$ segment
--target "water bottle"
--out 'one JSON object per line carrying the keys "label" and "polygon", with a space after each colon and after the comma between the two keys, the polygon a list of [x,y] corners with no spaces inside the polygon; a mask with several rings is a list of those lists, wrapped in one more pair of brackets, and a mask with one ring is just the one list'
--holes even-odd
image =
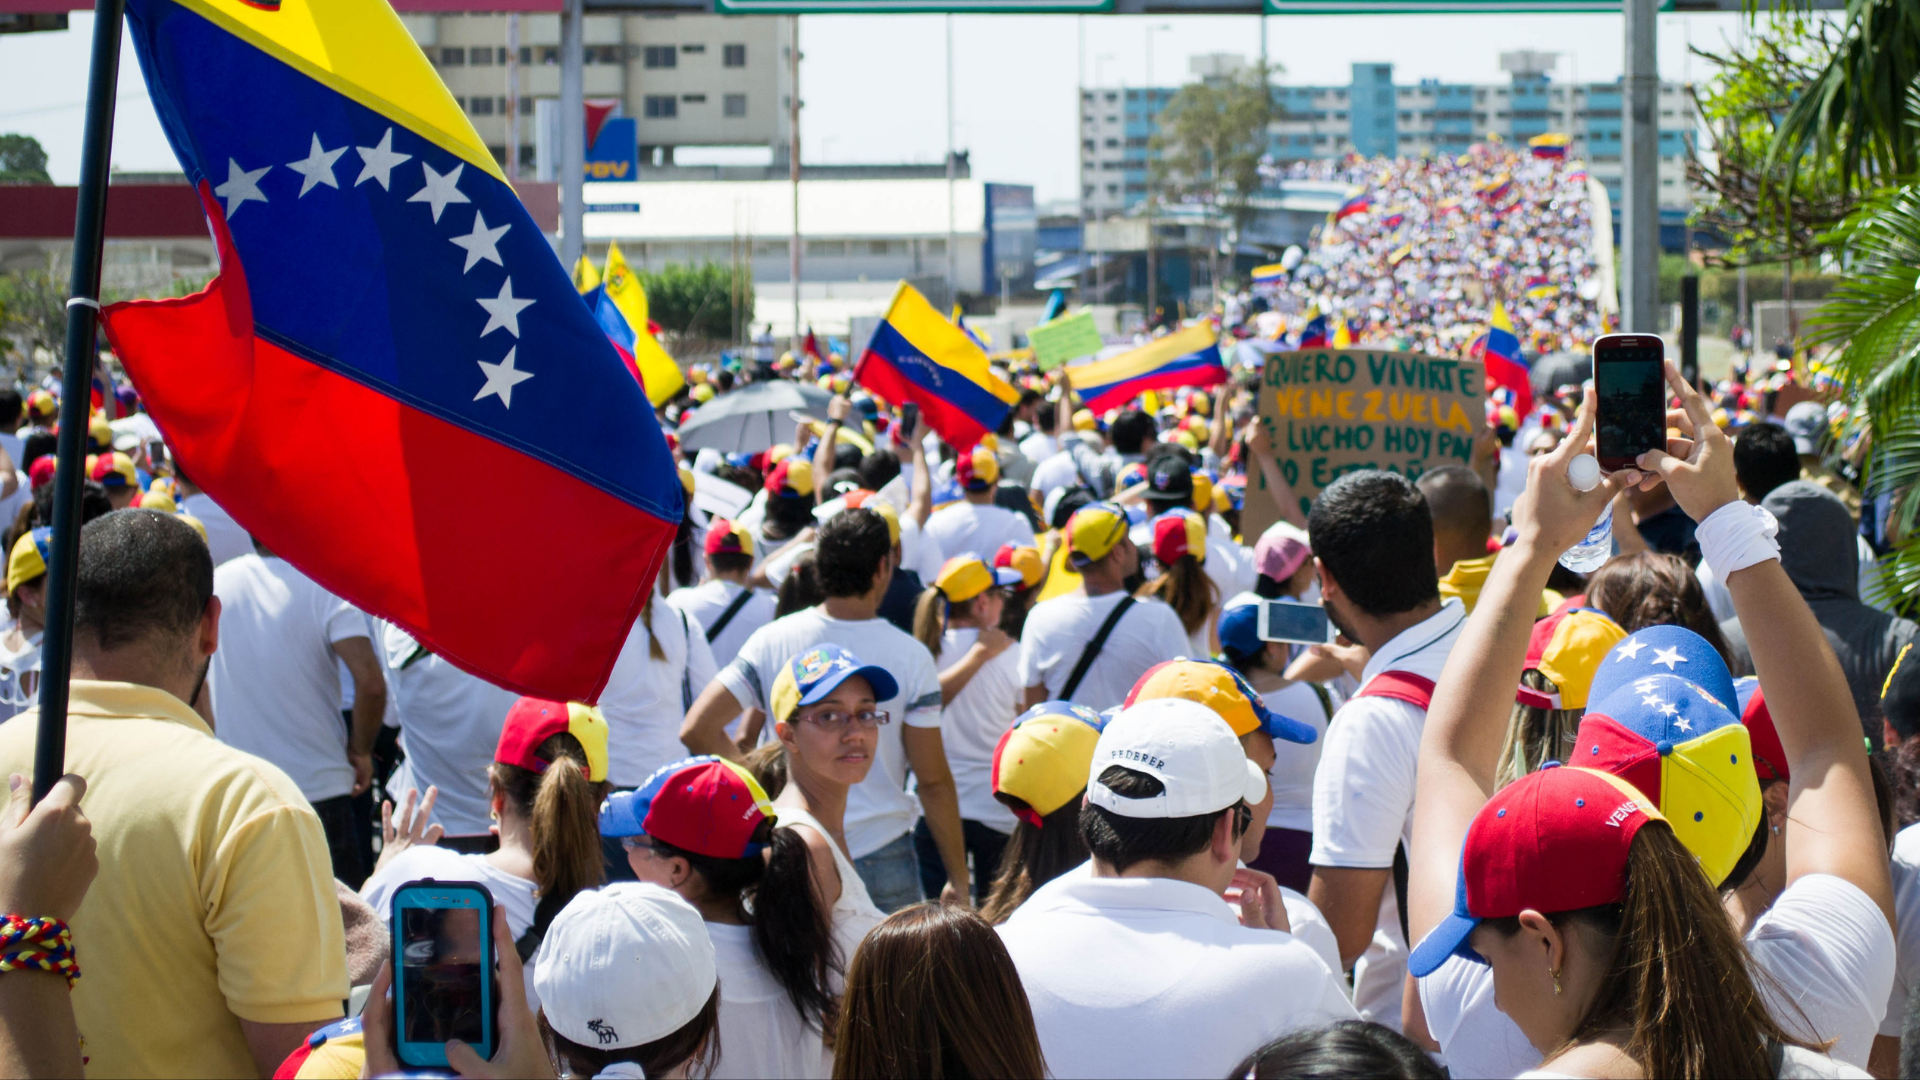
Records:
{"label": "water bottle", "polygon": [[[1597,522],[1584,538],[1560,556],[1558,562],[1568,570],[1584,575],[1595,571],[1613,555],[1613,543],[1611,527],[1612,511],[1610,502]],[[1583,492],[1591,491],[1601,483],[1601,471],[1595,458],[1588,454],[1579,454],[1570,462],[1568,473],[1568,480],[1576,490]]]}

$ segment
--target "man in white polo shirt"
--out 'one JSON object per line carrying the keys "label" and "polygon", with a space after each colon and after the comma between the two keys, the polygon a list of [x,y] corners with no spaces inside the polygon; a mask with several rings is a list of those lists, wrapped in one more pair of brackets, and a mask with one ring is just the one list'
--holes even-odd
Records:
{"label": "man in white polo shirt", "polygon": [[[1220,1077],[1260,1046],[1285,1032],[1356,1017],[1336,977],[1314,951],[1288,933],[1279,889],[1270,876],[1237,868],[1240,840],[1267,788],[1266,775],[1249,760],[1225,719],[1196,702],[1172,698],[1143,702],[1118,714],[1097,740],[1079,826],[1092,861],[1042,886],[999,929],[1027,993],[1044,1057],[1054,1077]],[[1240,890],[1238,911],[1223,898],[1231,887]]]}

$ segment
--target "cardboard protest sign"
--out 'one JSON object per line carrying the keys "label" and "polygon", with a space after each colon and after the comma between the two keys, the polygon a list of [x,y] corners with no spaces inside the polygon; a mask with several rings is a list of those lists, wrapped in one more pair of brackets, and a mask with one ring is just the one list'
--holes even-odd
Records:
{"label": "cardboard protest sign", "polygon": [[1096,327],[1093,314],[1088,310],[1077,314],[1058,318],[1029,330],[1027,336],[1040,370],[1044,372],[1070,361],[1099,353],[1103,347],[1103,340]]}
{"label": "cardboard protest sign", "polygon": [[[1415,479],[1431,467],[1469,463],[1472,445],[1485,426],[1484,371],[1480,362],[1412,353],[1347,348],[1279,352],[1266,357],[1257,404],[1259,422],[1265,426],[1274,456],[1305,513],[1318,493],[1344,473],[1377,467]],[[1251,544],[1279,515],[1258,466],[1250,470],[1241,533]]]}

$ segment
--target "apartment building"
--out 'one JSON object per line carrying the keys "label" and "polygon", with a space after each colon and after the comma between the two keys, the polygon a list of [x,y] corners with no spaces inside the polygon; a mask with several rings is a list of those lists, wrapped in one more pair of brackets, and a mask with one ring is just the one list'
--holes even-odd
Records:
{"label": "apartment building", "polygon": [[[675,148],[685,146],[769,146],[775,163],[786,163],[789,143],[791,20],[783,17],[661,13],[587,15],[583,27],[585,49],[584,96],[620,99],[623,114],[636,119],[642,162],[672,163]],[[486,13],[404,14],[403,20],[498,159],[504,162],[508,144],[517,144],[523,169],[536,168],[535,110],[539,99],[558,99],[560,78],[559,17],[553,14],[521,14],[518,75],[519,131],[510,139],[507,130],[507,15]]]}

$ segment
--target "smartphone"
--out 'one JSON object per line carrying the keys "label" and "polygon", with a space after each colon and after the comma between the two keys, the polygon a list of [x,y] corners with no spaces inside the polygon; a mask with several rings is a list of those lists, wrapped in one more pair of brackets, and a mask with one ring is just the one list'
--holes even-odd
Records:
{"label": "smartphone", "polygon": [[1258,635],[1262,640],[1310,644],[1332,643],[1335,631],[1323,607],[1286,601],[1267,600],[1263,602],[1259,614],[1257,628]]}
{"label": "smartphone", "polygon": [[491,926],[493,902],[489,891],[480,883],[426,879],[403,884],[392,896],[391,927],[393,937],[396,1056],[405,1067],[447,1069],[445,1042],[456,1039],[470,1044],[483,1059],[491,1059],[497,1043],[496,1010],[498,991]]}
{"label": "smartphone", "polygon": [[1609,334],[1598,339],[1593,346],[1593,377],[1597,403],[1597,458],[1602,469],[1609,471],[1632,467],[1641,453],[1666,447],[1666,413],[1667,389],[1664,378],[1664,342],[1656,335]]}
{"label": "smartphone", "polygon": [[901,407],[899,429],[901,433],[900,443],[904,445],[918,433],[916,431],[919,413],[919,406],[913,402],[905,402]]}

